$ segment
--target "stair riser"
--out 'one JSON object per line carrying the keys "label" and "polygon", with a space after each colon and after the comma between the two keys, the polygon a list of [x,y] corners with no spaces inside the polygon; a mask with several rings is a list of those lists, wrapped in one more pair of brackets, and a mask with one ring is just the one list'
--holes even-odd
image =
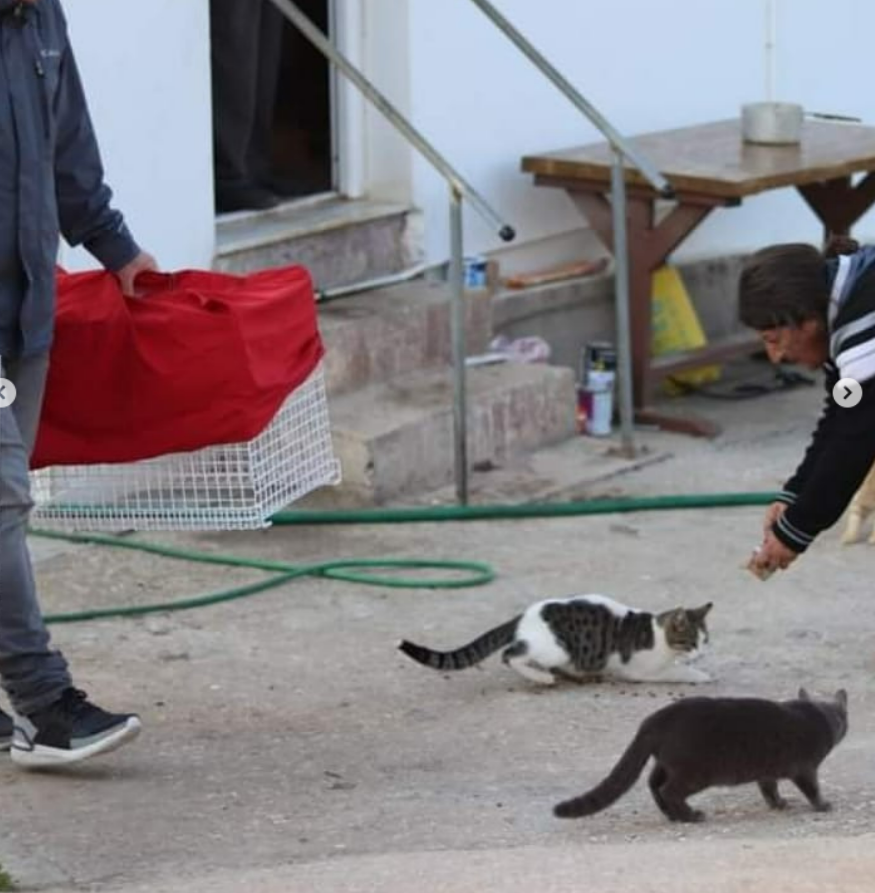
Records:
{"label": "stair riser", "polygon": [[[320,309],[320,325],[326,348],[325,373],[329,395],[337,395],[374,383],[383,382],[416,370],[446,365],[452,359],[451,309],[449,301],[425,304],[412,301],[387,314],[369,315],[355,310],[344,318],[345,308],[354,299],[358,308],[366,307],[367,295],[352,299],[344,299]],[[491,337],[491,313],[488,292],[470,292],[466,296],[466,344],[468,356],[486,351]]]}
{"label": "stair riser", "polygon": [[[435,413],[417,422],[369,440],[337,428],[333,433],[335,448],[343,467],[343,483],[334,498],[341,501],[345,490],[351,502],[372,501],[378,503],[393,501],[403,496],[447,485],[454,480],[454,440],[452,406]],[[558,369],[553,377],[536,385],[512,389],[469,404],[468,421],[468,459],[471,464],[490,462],[500,465],[516,454],[561,441],[574,434],[576,421],[574,380],[572,370]]]}
{"label": "stair riser", "polygon": [[243,273],[270,267],[299,264],[309,268],[317,289],[324,289],[375,278],[404,270],[416,263],[417,259],[407,237],[407,215],[400,214],[324,232],[316,232],[291,239],[221,254],[216,259],[214,267],[223,272]]}

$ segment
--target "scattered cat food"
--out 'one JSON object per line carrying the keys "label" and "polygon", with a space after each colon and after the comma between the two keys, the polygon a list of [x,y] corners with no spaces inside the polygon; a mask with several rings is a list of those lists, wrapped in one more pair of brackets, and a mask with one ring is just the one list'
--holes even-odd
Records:
{"label": "scattered cat food", "polygon": [[611,524],[609,528],[610,532],[623,534],[631,536],[640,536],[640,530],[630,525],[615,523],[616,524]]}
{"label": "scattered cat food", "polygon": [[343,776],[341,774],[325,769],[323,773],[326,778],[333,779],[332,783],[328,787],[329,790],[351,790],[357,787],[356,783],[343,780]]}
{"label": "scattered cat food", "polygon": [[168,651],[163,651],[158,654],[158,659],[163,662],[187,661],[191,659],[189,652],[187,651],[172,652]]}

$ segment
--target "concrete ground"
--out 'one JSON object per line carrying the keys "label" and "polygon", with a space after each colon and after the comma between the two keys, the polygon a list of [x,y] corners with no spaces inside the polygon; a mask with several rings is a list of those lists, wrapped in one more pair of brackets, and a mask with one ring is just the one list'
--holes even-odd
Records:
{"label": "concrete ground", "polygon": [[[64,774],[27,774],[0,764],[0,861],[24,889],[48,890],[363,893],[373,891],[591,891],[871,892],[875,868],[875,603],[872,598],[873,547],[840,547],[836,528],[789,571],[762,584],[740,568],[759,539],[761,508],[741,508],[558,519],[382,526],[286,527],[258,533],[142,537],[206,550],[304,563],[342,557],[424,557],[488,561],[499,574],[487,587],[441,591],[394,589],[307,578],[247,599],[187,612],[52,627],[55,642],[69,655],[79,683],[105,706],[140,710],[145,731],[133,746]],[[623,800],[597,816],[572,822],[552,818],[552,804],[587,788],[607,772],[645,714],[694,690],[690,686],[610,684],[537,689],[492,658],[479,668],[447,676],[413,664],[394,649],[401,636],[439,647],[460,645],[539,598],[602,591],[628,603],[654,609],[713,600],[712,647],[702,662],[717,678],[696,693],[790,698],[801,684],[826,693],[844,685],[850,693],[850,733],[824,764],[821,783],[835,810],[816,815],[788,785],[789,811],[768,812],[754,787],[706,791],[694,801],[709,817],[701,826],[673,826],[657,811],[642,780]],[[741,402],[685,400],[724,422],[725,434],[711,442],[644,432],[642,440],[669,457],[595,486],[593,496],[774,489],[801,456],[822,392],[805,388]],[[122,550],[39,542],[38,573],[46,611],[174,599],[260,578],[258,572],[188,564]]]}

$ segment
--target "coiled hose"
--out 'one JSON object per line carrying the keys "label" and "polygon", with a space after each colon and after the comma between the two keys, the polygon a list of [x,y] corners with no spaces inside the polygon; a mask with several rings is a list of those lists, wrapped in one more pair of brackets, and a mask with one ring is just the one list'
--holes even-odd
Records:
{"label": "coiled hose", "polygon": [[[64,533],[35,528],[30,531],[32,535],[71,542],[127,549],[179,560],[233,567],[242,567],[271,572],[272,576],[258,582],[200,596],[150,604],[90,609],[45,615],[46,623],[70,623],[192,609],[251,596],[285,584],[296,578],[311,576],[387,587],[445,589],[485,585],[496,577],[490,565],[479,562],[408,559],[348,559],[301,565],[190,550],[99,534]],[[763,506],[775,501],[776,493],[747,492],[622,498],[572,502],[395,508],[320,511],[302,510],[278,512],[270,519],[274,526],[401,523],[497,520],[564,517],[669,510]],[[413,578],[382,574],[377,570],[408,569],[462,572],[464,576]]]}

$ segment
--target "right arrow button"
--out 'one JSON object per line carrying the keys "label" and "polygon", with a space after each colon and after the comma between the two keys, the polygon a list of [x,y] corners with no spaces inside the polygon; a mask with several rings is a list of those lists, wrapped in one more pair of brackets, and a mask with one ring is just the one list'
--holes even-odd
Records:
{"label": "right arrow button", "polygon": [[849,378],[842,378],[836,384],[833,389],[833,398],[838,405],[843,408],[852,408],[858,405],[862,397],[862,387],[855,379]]}

